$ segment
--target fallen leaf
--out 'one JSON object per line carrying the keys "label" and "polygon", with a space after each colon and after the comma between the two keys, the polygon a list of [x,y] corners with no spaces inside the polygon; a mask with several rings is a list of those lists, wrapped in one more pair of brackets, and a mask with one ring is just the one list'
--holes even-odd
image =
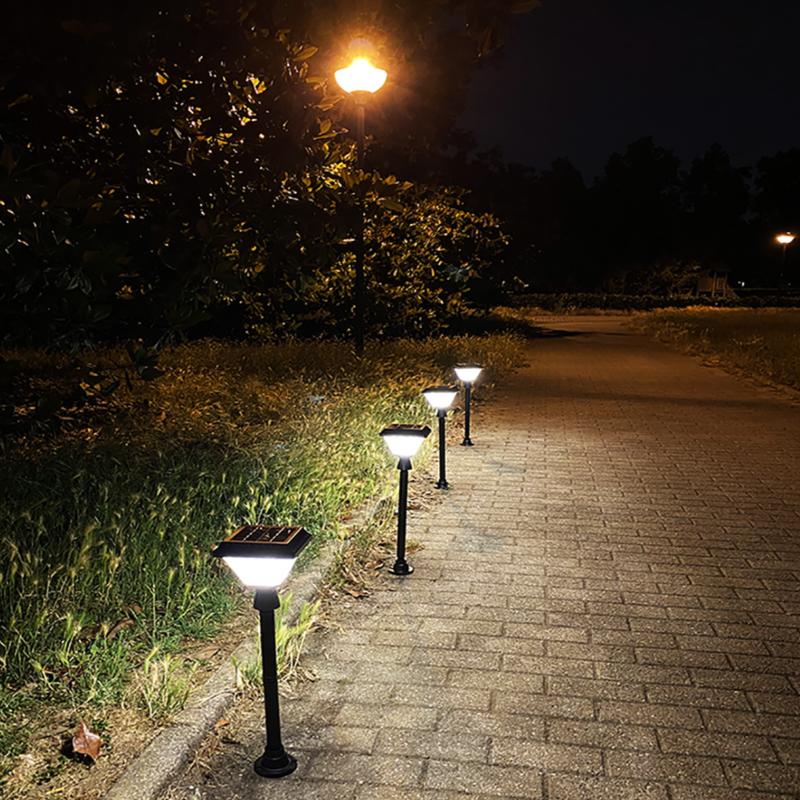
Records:
{"label": "fallen leaf", "polygon": [[345,587],[344,591],[351,596],[357,599],[362,598],[368,595],[365,592],[351,587]]}
{"label": "fallen leaf", "polygon": [[76,731],[73,736],[72,741],[73,752],[84,755],[96,761],[99,756],[102,742],[101,737],[94,733],[90,729],[83,720],[81,720]]}
{"label": "fallen leaf", "polygon": [[127,628],[133,627],[135,624],[134,620],[127,618],[118,621],[111,627],[106,637],[107,641],[111,641],[120,633]]}
{"label": "fallen leaf", "polygon": [[366,564],[367,569],[377,570],[381,569],[384,565],[384,560],[373,560]]}
{"label": "fallen leaf", "polygon": [[225,719],[220,719],[215,723],[214,728],[217,730],[224,727],[229,725],[230,724],[229,720]]}

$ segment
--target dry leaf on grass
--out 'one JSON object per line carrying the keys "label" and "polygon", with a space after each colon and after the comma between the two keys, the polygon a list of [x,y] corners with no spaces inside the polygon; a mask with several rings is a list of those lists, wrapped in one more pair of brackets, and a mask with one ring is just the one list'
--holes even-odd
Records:
{"label": "dry leaf on grass", "polygon": [[89,757],[92,761],[96,761],[99,756],[102,743],[101,737],[93,732],[83,720],[81,720],[72,738],[72,744],[73,752],[79,754]]}
{"label": "dry leaf on grass", "polygon": [[112,640],[124,630],[135,625],[134,619],[126,618],[118,621],[111,627],[106,636],[107,641]]}

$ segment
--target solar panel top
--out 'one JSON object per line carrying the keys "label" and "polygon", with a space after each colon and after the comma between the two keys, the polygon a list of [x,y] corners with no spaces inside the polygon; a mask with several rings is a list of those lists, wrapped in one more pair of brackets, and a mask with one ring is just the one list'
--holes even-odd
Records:
{"label": "solar panel top", "polygon": [[247,525],[240,528],[228,537],[227,541],[250,543],[260,543],[287,544],[304,529],[297,527],[256,525]]}

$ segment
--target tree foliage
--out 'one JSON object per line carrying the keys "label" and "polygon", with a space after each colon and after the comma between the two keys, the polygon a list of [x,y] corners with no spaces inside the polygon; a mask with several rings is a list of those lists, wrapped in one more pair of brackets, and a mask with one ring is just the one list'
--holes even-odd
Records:
{"label": "tree foliage", "polygon": [[[292,315],[307,302],[306,288],[324,272],[346,269],[341,243],[352,233],[353,207],[366,193],[390,203],[401,182],[371,172],[356,174],[348,131],[351,110],[330,77],[350,38],[372,36],[372,45],[400,75],[371,115],[381,135],[407,147],[414,119],[421,148],[440,140],[451,117],[420,113],[437,105],[438,95],[463,87],[474,60],[494,48],[505,18],[533,3],[456,1],[357,4],[267,1],[240,0],[224,4],[198,0],[183,6],[147,1],[112,8],[97,2],[65,3],[58,15],[33,3],[14,12],[0,39],[0,248],[3,258],[0,287],[5,337],[48,342],[60,336],[141,338],[152,341],[187,330],[227,333],[244,330],[255,318],[280,330],[294,327]],[[346,307],[343,278],[338,304]]]}

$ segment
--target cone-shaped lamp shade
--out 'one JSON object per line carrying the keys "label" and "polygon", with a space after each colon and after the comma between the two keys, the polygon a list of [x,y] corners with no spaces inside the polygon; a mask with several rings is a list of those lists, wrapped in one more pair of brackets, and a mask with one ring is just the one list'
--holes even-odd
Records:
{"label": "cone-shaped lamp shade", "polygon": [[356,58],[348,67],[340,69],[335,72],[336,81],[343,90],[349,93],[360,92],[374,93],[383,86],[387,78],[387,71],[375,67],[365,58]]}
{"label": "cone-shaped lamp shade", "polygon": [[458,393],[458,390],[449,386],[435,386],[423,390],[422,394],[432,408],[438,411],[449,409]]}
{"label": "cone-shaped lamp shade", "polygon": [[456,375],[462,382],[471,383],[475,381],[482,371],[482,366],[475,364],[458,364],[455,368]]}
{"label": "cone-shaped lamp shade", "polygon": [[397,424],[385,428],[380,434],[390,452],[398,458],[409,459],[416,455],[423,441],[430,433],[430,428],[426,426],[408,425],[401,425]]}
{"label": "cone-shaped lamp shade", "polygon": [[311,538],[310,534],[301,527],[250,525],[238,529],[212,551],[213,556],[222,558],[245,586],[256,589],[277,588],[288,576],[300,551],[307,545]]}

